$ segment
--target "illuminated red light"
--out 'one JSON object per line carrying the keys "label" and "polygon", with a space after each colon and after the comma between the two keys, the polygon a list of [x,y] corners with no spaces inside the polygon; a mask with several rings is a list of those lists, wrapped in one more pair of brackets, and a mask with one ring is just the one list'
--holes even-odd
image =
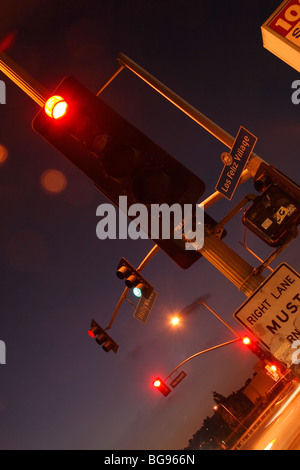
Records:
{"label": "illuminated red light", "polygon": [[93,330],[89,330],[88,333],[91,338],[95,338],[95,334]]}
{"label": "illuminated red light", "polygon": [[243,337],[243,344],[248,345],[252,342],[251,341],[249,337],[245,337],[244,339]]}
{"label": "illuminated red light", "polygon": [[47,115],[52,118],[57,119],[63,117],[66,113],[68,105],[67,104],[63,97],[59,96],[52,96],[46,101],[45,106],[44,108]]}
{"label": "illuminated red light", "polygon": [[157,388],[161,386],[161,382],[158,378],[157,380],[155,380],[153,384],[155,388],[156,386]]}

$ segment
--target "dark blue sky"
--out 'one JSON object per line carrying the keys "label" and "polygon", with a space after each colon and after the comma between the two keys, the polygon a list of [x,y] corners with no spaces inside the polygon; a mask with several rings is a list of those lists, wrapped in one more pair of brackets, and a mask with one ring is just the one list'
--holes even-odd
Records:
{"label": "dark blue sky", "polygon": [[[110,333],[119,344],[119,354],[105,354],[87,334],[92,316],[104,327],[108,324],[124,286],[114,273],[120,258],[124,257],[137,266],[154,244],[149,240],[100,241],[96,236],[96,207],[106,201],[91,182],[31,129],[31,122],[39,108],[33,101],[1,74],[7,89],[7,105],[1,105],[0,143],[8,149],[8,158],[0,167],[0,259],[1,297],[0,338],[7,346],[7,364],[0,367],[0,449],[182,449],[201,426],[204,417],[212,414],[212,390],[226,395],[241,387],[252,372],[256,357],[236,344],[191,361],[183,368],[188,375],[167,399],[150,386],[156,376],[166,377],[181,361],[200,350],[234,338],[205,308],[199,308],[185,318],[184,325],[175,331],[169,324],[169,316],[205,294],[208,304],[240,333],[244,330],[233,318],[233,313],[247,298],[203,258],[185,272],[163,253],[158,253],[143,273],[159,292],[157,301],[146,326],[133,318],[133,307],[126,303],[122,307]],[[299,173],[299,107],[291,103],[292,83],[300,74],[262,47],[260,27],[281,2],[268,0],[251,2],[186,0],[165,1],[123,0],[98,1],[12,0],[1,7],[0,37],[16,31],[15,42],[7,53],[51,91],[67,75],[73,75],[95,93],[117,67],[116,55],[122,51],[232,135],[243,125],[259,138],[255,152],[295,181]],[[102,94],[101,98],[206,182],[205,198],[213,192],[222,169],[220,155],[227,148],[168,103],[128,71],[124,71]],[[258,263],[239,244],[245,234],[240,214],[228,225],[226,242],[254,266]],[[57,169],[65,175],[68,184],[63,192],[55,196],[44,191],[40,182],[41,176],[47,169]],[[207,212],[218,221],[246,194],[255,191],[250,181],[237,190],[232,202],[220,201]],[[275,262],[273,267],[284,261],[299,271],[299,251],[295,240]],[[251,248],[264,258],[271,250],[249,232],[247,239]]]}

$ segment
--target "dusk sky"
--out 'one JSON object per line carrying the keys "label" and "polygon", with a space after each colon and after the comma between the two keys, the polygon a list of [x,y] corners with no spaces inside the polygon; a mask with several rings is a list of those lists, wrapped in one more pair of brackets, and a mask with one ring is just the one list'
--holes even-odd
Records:
{"label": "dusk sky", "polygon": [[[103,327],[107,327],[125,284],[116,277],[116,268],[122,256],[137,267],[154,245],[152,240],[99,240],[96,235],[96,207],[108,201],[82,173],[31,128],[31,123],[40,107],[1,72],[0,79],[6,83],[6,103],[0,107],[0,143],[7,151],[7,158],[0,157],[0,270],[1,284],[0,307],[0,339],[6,343],[6,365],[0,365],[0,449],[39,449],[160,450],[183,449],[206,417],[213,414],[213,390],[226,395],[240,388],[252,374],[257,358],[238,343],[193,359],[182,367],[188,376],[166,398],[151,386],[157,375],[164,379],[182,361],[199,351],[233,339],[234,335],[205,308],[200,306],[184,317],[184,322],[176,328],[170,325],[170,317],[200,297],[241,335],[246,331],[232,316],[246,299],[245,295],[203,257],[186,271],[160,250],[143,272],[159,295],[146,325],[133,318],[134,307],[125,301],[109,333],[119,345],[118,353],[106,353],[87,335],[92,317]],[[260,27],[279,5],[281,0],[224,1],[184,0],[11,0],[1,5],[0,40],[14,38],[5,52],[45,87],[51,93],[65,76],[73,76],[95,94],[118,67],[117,54],[123,52],[234,137],[243,125],[258,138],[255,153],[297,182],[299,174],[299,106],[292,103],[292,83],[300,77],[298,72],[263,48]],[[213,193],[223,167],[220,156],[228,148],[165,100],[128,70],[124,70],[101,94],[101,98],[205,182],[204,199]],[[254,267],[260,263],[242,247],[245,229],[241,211],[226,227],[227,235],[224,241]],[[255,192],[252,179],[237,189],[231,201],[224,199],[207,210],[217,222],[246,195]],[[272,264],[272,268],[285,261],[298,272],[300,267],[299,247],[295,239]],[[247,243],[263,260],[273,250],[247,230]],[[48,170],[57,170],[62,177],[57,192],[46,190]]]}

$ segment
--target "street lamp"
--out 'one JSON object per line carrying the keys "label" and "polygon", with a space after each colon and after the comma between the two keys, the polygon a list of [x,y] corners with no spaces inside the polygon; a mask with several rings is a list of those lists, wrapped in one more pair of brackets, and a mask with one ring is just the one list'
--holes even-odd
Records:
{"label": "street lamp", "polygon": [[179,316],[174,316],[173,318],[172,316],[171,323],[171,324],[175,326],[179,324],[180,320]]}
{"label": "street lamp", "polygon": [[236,420],[239,424],[240,425],[245,429],[247,430],[246,426],[245,426],[240,422],[227,407],[221,403],[219,405],[215,405],[213,408],[215,412],[216,411],[219,409],[219,406],[222,406],[225,410],[227,412],[235,419],[233,420]]}
{"label": "street lamp", "polygon": [[190,312],[196,307],[199,305],[204,305],[214,316],[239,338],[240,338],[240,335],[227,323],[212,309],[205,303],[204,299],[200,298],[198,298],[192,303],[187,306],[182,310],[175,316],[171,318],[171,324],[175,326],[179,324],[180,322],[180,318],[185,314]]}

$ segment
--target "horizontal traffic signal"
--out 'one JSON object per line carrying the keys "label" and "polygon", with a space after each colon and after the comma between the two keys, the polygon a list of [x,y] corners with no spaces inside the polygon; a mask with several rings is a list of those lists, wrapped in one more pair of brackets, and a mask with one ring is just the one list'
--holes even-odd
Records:
{"label": "horizontal traffic signal", "polygon": [[130,289],[134,288],[139,290],[144,297],[148,299],[153,291],[153,286],[133,267],[126,259],[122,258],[119,263],[117,269],[116,273],[119,279],[125,280],[126,286]]}
{"label": "horizontal traffic signal", "polygon": [[171,393],[171,389],[167,386],[163,380],[158,377],[153,383],[153,386],[159,391],[166,397],[167,396]]}
{"label": "horizontal traffic signal", "polygon": [[115,353],[117,353],[118,349],[118,345],[107,333],[94,319],[92,319],[90,328],[88,332],[91,338],[94,338],[98,344],[102,346],[102,347],[105,352],[109,352],[111,350]]}
{"label": "horizontal traffic signal", "polygon": [[[34,119],[32,124],[33,129],[77,166],[113,204],[119,207],[119,196],[127,196],[128,206],[139,203],[149,207],[153,204],[166,204],[170,207],[174,204],[179,204],[183,208],[185,204],[196,205],[205,190],[205,183],[188,169],[147,137],[101,100],[73,78],[69,77],[61,82],[47,102]],[[195,250],[186,250],[184,235],[181,240],[174,237],[175,227],[170,227],[173,231],[168,239],[158,238],[154,240],[181,268],[188,268],[202,256]],[[151,239],[151,214],[145,227],[140,227]],[[135,218],[129,215],[130,220]]]}

